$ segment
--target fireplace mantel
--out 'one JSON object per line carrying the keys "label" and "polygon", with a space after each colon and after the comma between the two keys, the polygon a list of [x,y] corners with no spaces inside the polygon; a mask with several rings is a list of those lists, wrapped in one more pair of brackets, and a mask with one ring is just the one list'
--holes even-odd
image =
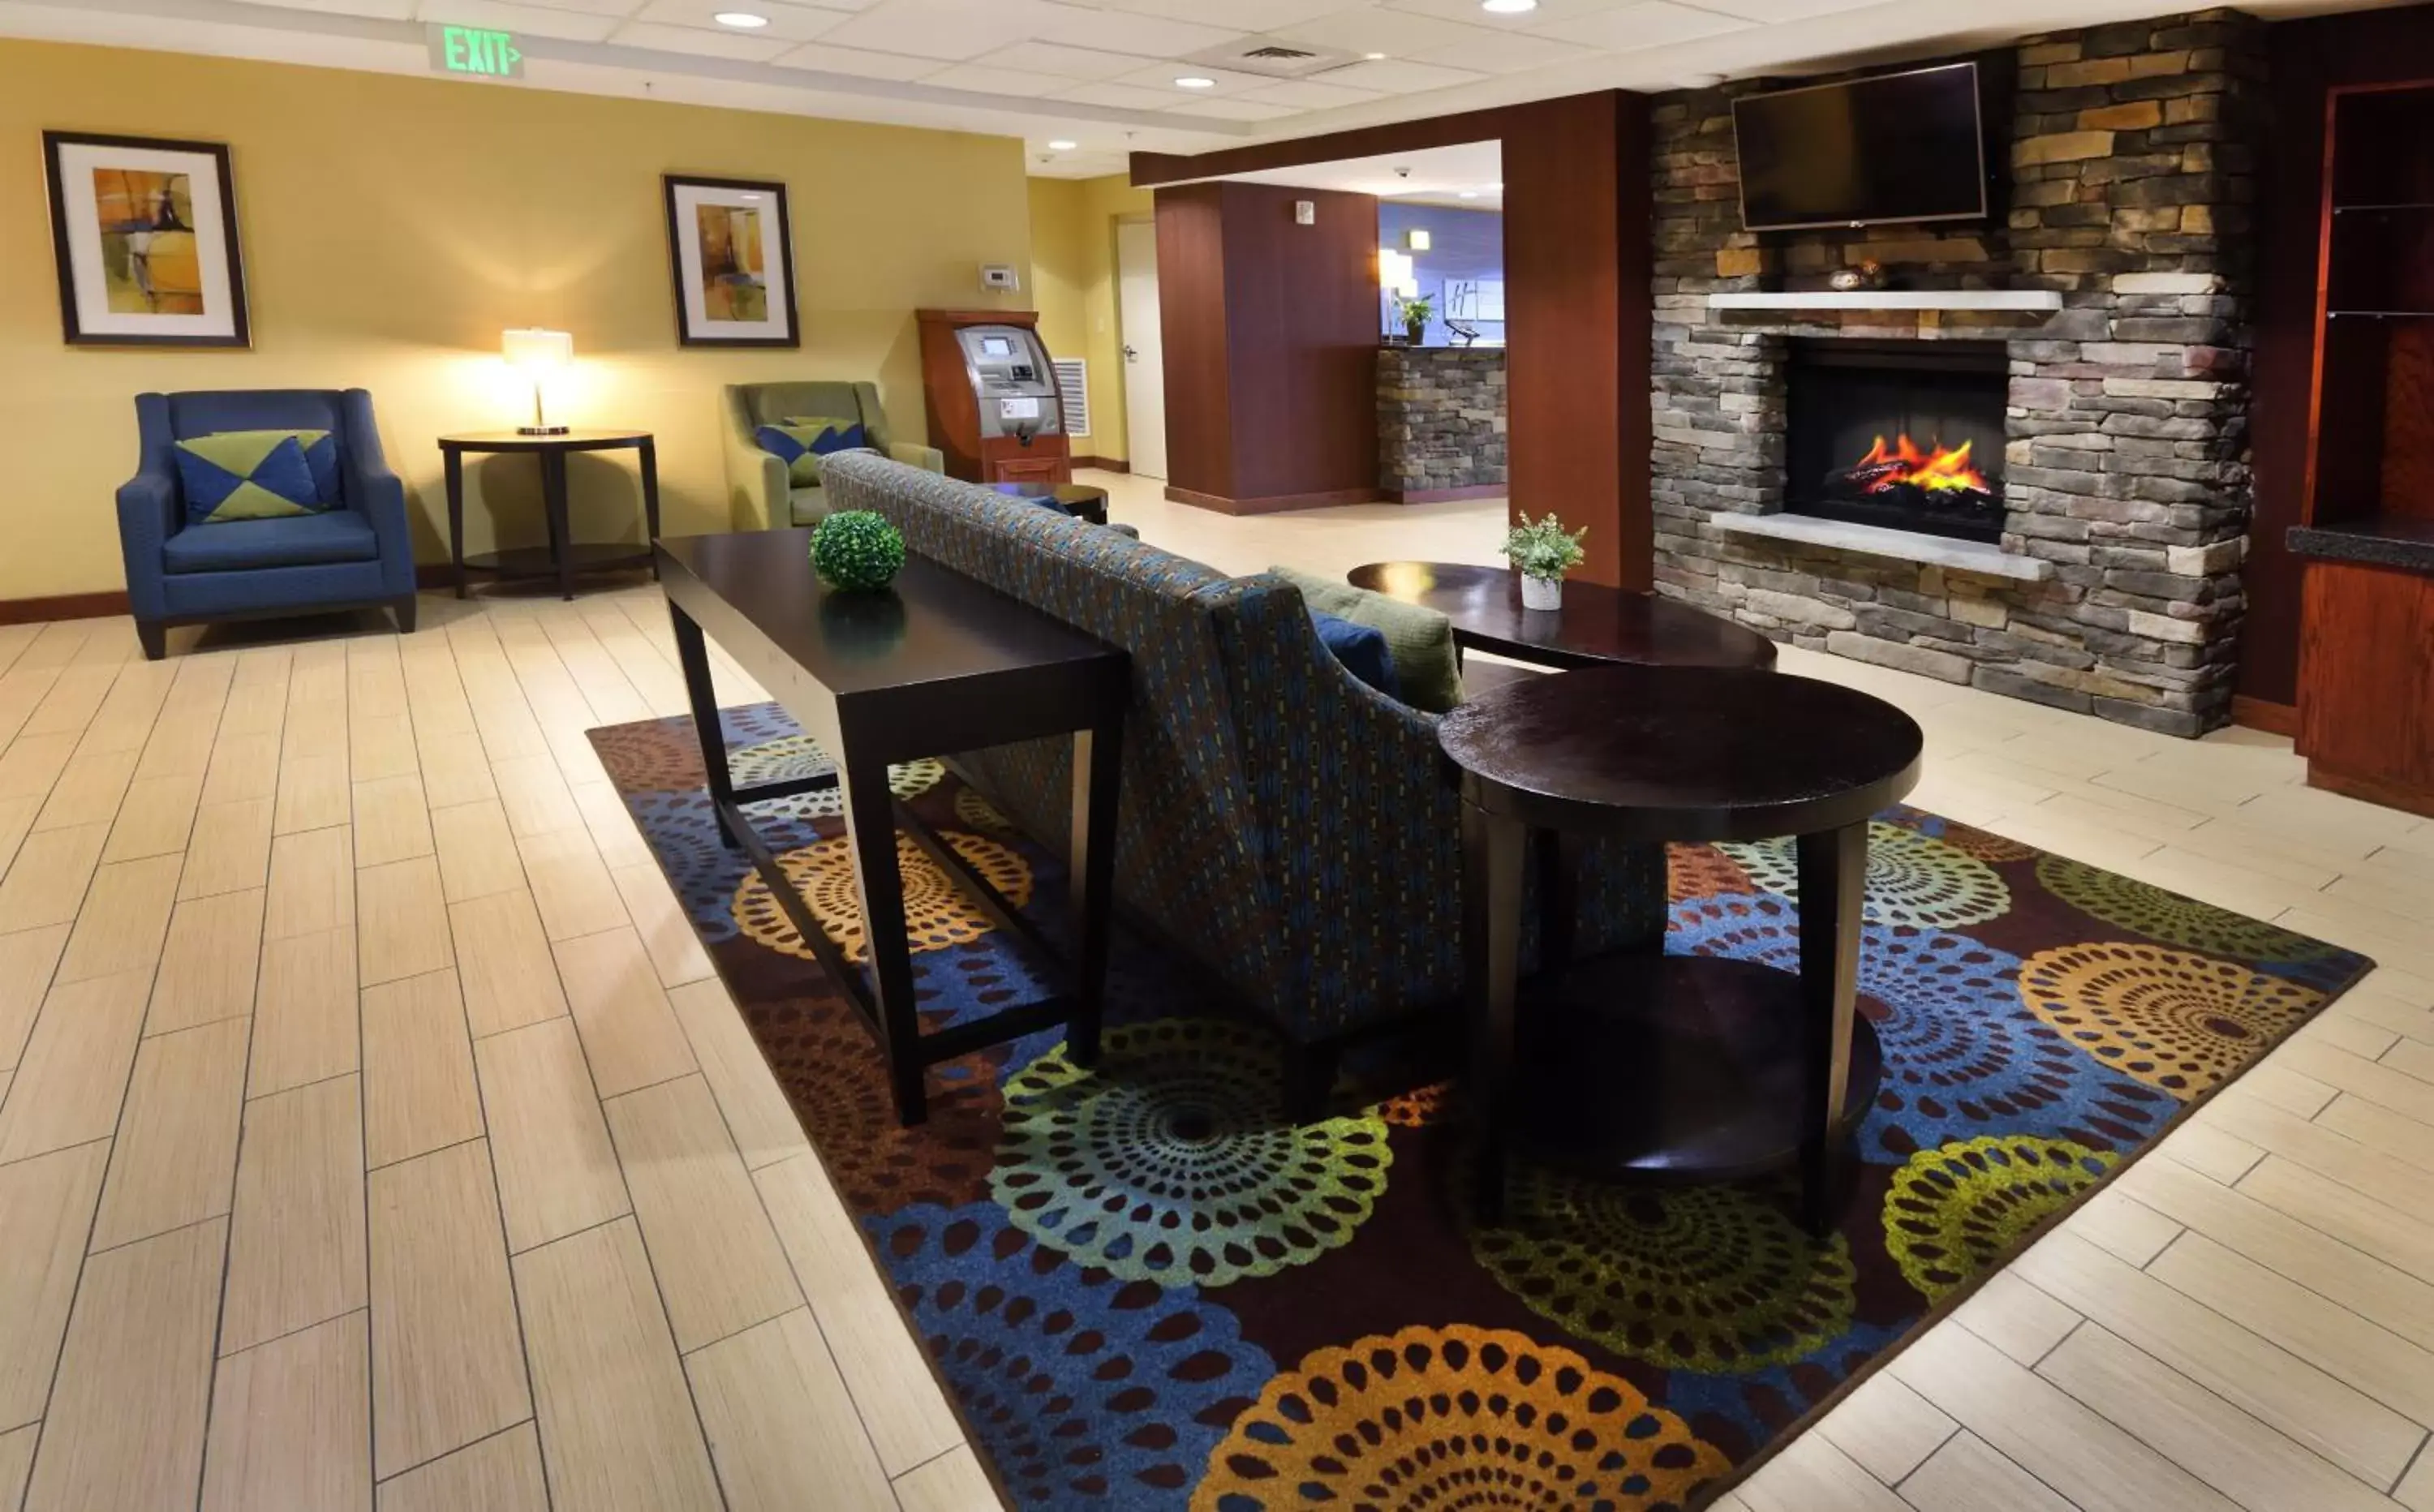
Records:
{"label": "fireplace mantel", "polygon": [[2039,314],[2058,312],[2064,307],[2061,293],[2048,290],[2002,291],[1995,290],[1897,291],[1860,290],[1794,292],[1720,292],[1707,295],[1707,307],[1722,311],[1759,311],[1883,310],[1995,312]]}
{"label": "fireplace mantel", "polygon": [[1896,559],[2023,583],[2042,583],[2054,577],[2054,564],[2042,558],[2009,552],[1996,545],[1791,514],[1742,514],[1719,512],[1707,523],[1723,534],[1806,543],[1866,555]]}

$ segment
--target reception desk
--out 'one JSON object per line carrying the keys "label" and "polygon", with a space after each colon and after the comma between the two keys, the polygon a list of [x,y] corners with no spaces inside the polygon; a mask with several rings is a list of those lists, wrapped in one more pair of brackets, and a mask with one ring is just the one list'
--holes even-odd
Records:
{"label": "reception desk", "polygon": [[1505,348],[1385,347],[1380,348],[1377,369],[1380,491],[1389,500],[1413,502],[1501,495],[1507,491],[1507,371]]}

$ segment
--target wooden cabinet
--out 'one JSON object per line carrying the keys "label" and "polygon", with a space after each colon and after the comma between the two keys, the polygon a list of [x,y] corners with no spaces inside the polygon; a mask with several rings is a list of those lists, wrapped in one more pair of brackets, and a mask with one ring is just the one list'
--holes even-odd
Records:
{"label": "wooden cabinet", "polygon": [[2434,578],[2416,572],[2340,561],[2313,561],[2306,568],[2301,654],[2301,726],[2298,750],[2308,759],[2310,785],[2434,816]]}

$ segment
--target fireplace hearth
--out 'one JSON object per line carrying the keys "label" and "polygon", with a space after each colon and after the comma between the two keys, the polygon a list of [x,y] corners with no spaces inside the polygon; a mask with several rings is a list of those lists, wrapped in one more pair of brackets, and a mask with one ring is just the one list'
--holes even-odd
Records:
{"label": "fireplace hearth", "polygon": [[1969,540],[1999,541],[2005,518],[2001,488],[2008,362],[2001,343],[1799,338],[1791,341],[1788,363],[1785,509],[1790,512]]}

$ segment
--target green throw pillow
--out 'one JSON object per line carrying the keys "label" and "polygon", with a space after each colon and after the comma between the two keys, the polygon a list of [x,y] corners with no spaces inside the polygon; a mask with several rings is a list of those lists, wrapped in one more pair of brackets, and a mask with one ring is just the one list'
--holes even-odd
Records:
{"label": "green throw pillow", "polygon": [[1309,608],[1380,631],[1386,640],[1402,702],[1433,714],[1448,712],[1462,702],[1463,691],[1458,654],[1449,620],[1441,613],[1323,577],[1276,566],[1269,571],[1300,588]]}
{"label": "green throw pillow", "polygon": [[317,513],[324,508],[300,434],[293,432],[241,432],[209,434],[177,441],[174,452],[190,524],[216,523]]}

